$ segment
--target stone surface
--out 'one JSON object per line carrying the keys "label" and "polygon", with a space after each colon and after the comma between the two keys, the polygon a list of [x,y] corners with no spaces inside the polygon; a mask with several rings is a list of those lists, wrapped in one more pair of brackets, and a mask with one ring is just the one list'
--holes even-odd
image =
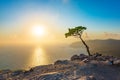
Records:
{"label": "stone surface", "polygon": [[68,60],[56,60],[58,61],[54,62],[55,65],[62,64],[60,65],[65,64],[65,65],[69,64],[69,61]]}
{"label": "stone surface", "polygon": [[[120,59],[112,56],[108,56],[98,55],[97,53],[97,58],[95,55],[89,56],[82,54],[78,55],[80,56],[76,55],[72,56],[71,59],[72,60],[58,60],[53,64],[40,66],[34,67],[29,70],[25,71],[19,70],[15,71],[7,70],[1,70],[0,73],[0,80],[120,80]],[[111,64],[111,60],[113,60],[113,64]]]}
{"label": "stone surface", "polygon": [[81,60],[80,59],[78,55],[74,55],[71,57],[71,61],[77,60]]}

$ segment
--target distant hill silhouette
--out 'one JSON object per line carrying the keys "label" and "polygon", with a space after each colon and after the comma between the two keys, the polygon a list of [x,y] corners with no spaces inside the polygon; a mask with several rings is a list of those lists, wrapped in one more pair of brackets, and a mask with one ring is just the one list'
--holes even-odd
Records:
{"label": "distant hill silhouette", "polygon": [[[119,56],[120,58],[120,40],[110,39],[106,39],[108,40],[89,40],[85,42],[89,45],[90,49],[90,51],[93,53],[98,52],[106,55],[110,54],[108,55]],[[70,45],[72,48],[80,48],[85,46],[80,42],[75,42]]]}

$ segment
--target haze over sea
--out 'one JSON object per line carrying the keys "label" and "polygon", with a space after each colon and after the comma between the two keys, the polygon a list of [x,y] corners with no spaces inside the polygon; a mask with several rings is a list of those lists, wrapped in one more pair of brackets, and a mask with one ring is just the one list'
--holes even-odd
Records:
{"label": "haze over sea", "polygon": [[[76,43],[68,44],[61,44],[57,45],[59,44],[43,45],[12,45],[0,46],[0,69],[10,69],[14,70],[19,69],[28,69],[35,66],[42,65],[52,64],[53,63],[57,60],[61,60],[70,59],[71,56],[77,54],[79,55],[81,53],[87,54],[86,49],[85,51],[84,45],[83,45],[79,42],[74,42]],[[111,55],[115,56],[120,57],[119,51],[120,53],[119,47],[120,41],[118,40],[112,40],[108,39],[110,40],[93,40],[86,42],[89,44],[90,48],[92,51],[92,53],[99,52],[102,54],[107,55]]]}

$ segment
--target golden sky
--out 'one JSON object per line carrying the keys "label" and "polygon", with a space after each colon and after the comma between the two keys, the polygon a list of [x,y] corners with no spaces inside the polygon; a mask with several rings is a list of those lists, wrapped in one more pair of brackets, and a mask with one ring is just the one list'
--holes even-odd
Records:
{"label": "golden sky", "polygon": [[[120,27],[119,21],[120,23],[119,13],[117,7],[110,6],[111,3],[108,4],[108,6],[104,6],[104,10],[101,5],[102,4],[107,4],[100,2],[99,4],[92,2],[92,3],[88,1],[86,2],[82,1],[66,0],[21,0],[10,0],[6,1],[4,0],[0,0],[0,12],[1,10],[0,19],[0,44],[30,44],[47,43],[61,43],[66,42],[64,43],[76,41],[80,39],[68,38],[67,40],[64,36],[64,33],[66,33],[68,28],[74,27],[77,26],[83,26],[87,27],[87,30],[84,32],[83,37],[85,40],[102,39],[110,39],[108,38],[116,39],[120,39],[120,31],[119,33],[120,28],[119,25]],[[37,29],[36,31],[34,30],[36,25],[45,29],[42,31],[45,32],[41,35],[38,34],[41,33],[42,30]],[[116,5],[118,4],[114,2]],[[89,3],[89,5],[85,5]],[[108,12],[105,11],[108,10]],[[113,11],[114,8],[114,13]],[[109,16],[108,14],[109,12]]]}

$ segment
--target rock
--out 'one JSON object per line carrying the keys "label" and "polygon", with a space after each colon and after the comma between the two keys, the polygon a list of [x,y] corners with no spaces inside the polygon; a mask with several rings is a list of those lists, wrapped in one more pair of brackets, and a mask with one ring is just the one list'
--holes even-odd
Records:
{"label": "rock", "polygon": [[[120,80],[120,58],[118,58],[110,56],[102,56],[97,54],[97,58],[96,55],[94,55],[89,56],[82,54],[78,55],[80,56],[76,55],[72,56],[71,59],[72,60],[58,60],[53,64],[47,65],[37,66],[26,71],[19,70],[17,71],[3,70],[0,71],[0,80]],[[106,61],[103,61],[104,60]]]}
{"label": "rock", "polygon": [[67,60],[57,60],[54,64],[54,65],[65,64],[65,65],[69,64],[69,61]]}
{"label": "rock", "polygon": [[87,64],[89,68],[95,69],[98,65],[95,63],[89,63],[91,64]]}
{"label": "rock", "polygon": [[29,71],[25,71],[24,74],[25,75],[29,75]]}
{"label": "rock", "polygon": [[90,56],[87,58],[91,61],[92,60],[96,60],[96,57],[94,56]]}
{"label": "rock", "polygon": [[103,57],[107,60],[113,60],[115,58],[112,56],[105,56]]}
{"label": "rock", "polygon": [[80,54],[79,59],[81,60],[85,60],[83,59],[88,58],[88,56],[84,54]]}
{"label": "rock", "polygon": [[97,79],[93,76],[84,76],[79,79],[77,80],[95,80]]}
{"label": "rock", "polygon": [[97,56],[102,56],[102,54],[98,53],[96,53],[92,56],[99,57]]}
{"label": "rock", "polygon": [[71,61],[78,60],[80,60],[80,57],[78,55],[74,55],[71,57]]}
{"label": "rock", "polygon": [[120,64],[120,60],[115,60],[114,63],[116,64]]}
{"label": "rock", "polygon": [[100,61],[106,61],[105,57],[101,56],[99,56],[95,58],[97,59],[95,60]]}
{"label": "rock", "polygon": [[85,63],[89,62],[90,61],[86,58],[83,60],[81,60]]}
{"label": "rock", "polygon": [[24,72],[22,71],[24,70],[19,70],[15,71],[10,75],[14,76],[18,75]]}
{"label": "rock", "polygon": [[12,72],[11,70],[7,69],[6,70],[2,70],[1,73],[4,74]]}
{"label": "rock", "polygon": [[63,77],[64,79],[64,75],[61,73],[52,73],[48,74],[42,75],[36,80],[62,80]]}
{"label": "rock", "polygon": [[108,65],[113,65],[114,62],[113,61],[107,60],[106,63]]}
{"label": "rock", "polygon": [[7,69],[5,70],[1,70],[0,73],[0,80],[5,80],[9,77],[12,72],[11,70]]}
{"label": "rock", "polygon": [[115,65],[120,66],[120,60],[115,60],[114,63]]}
{"label": "rock", "polygon": [[95,80],[97,79],[93,76],[89,76],[88,79],[89,80]]}
{"label": "rock", "polygon": [[109,60],[110,57],[108,56],[102,56],[107,60]]}
{"label": "rock", "polygon": [[33,72],[35,70],[32,68],[28,71]]}

